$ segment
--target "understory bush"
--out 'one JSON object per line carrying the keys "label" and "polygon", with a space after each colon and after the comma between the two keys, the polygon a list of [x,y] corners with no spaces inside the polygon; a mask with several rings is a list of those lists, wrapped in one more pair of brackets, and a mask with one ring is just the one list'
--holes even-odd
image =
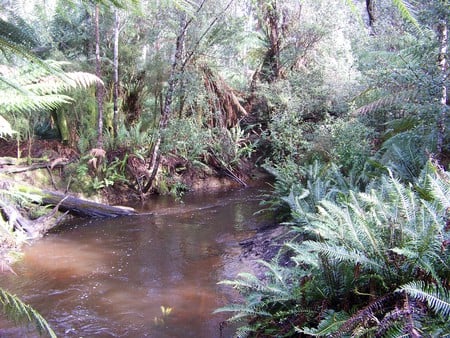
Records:
{"label": "understory bush", "polygon": [[428,336],[441,336],[450,334],[450,286],[448,278],[450,274],[450,235],[448,227],[450,200],[450,174],[429,163],[422,173],[417,187],[401,183],[393,174],[383,175],[361,192],[349,186],[347,191],[330,179],[325,180],[312,176],[297,188],[293,188],[286,200],[292,212],[293,230],[301,235],[286,243],[283,250],[290,253],[293,267],[275,259],[270,262],[261,262],[267,269],[266,277],[262,280],[248,273],[240,273],[237,279],[220,282],[235,287],[245,298],[245,303],[227,306],[217,311],[230,311],[234,313],[230,321],[246,319],[249,323],[238,330],[238,337],[304,336],[337,337],[347,336],[382,337],[407,336],[411,337]]}

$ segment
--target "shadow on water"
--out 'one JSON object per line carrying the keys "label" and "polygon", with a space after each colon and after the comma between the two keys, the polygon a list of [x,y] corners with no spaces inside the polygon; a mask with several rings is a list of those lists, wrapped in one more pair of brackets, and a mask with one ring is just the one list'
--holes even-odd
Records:
{"label": "shadow on water", "polygon": [[[17,295],[37,309],[49,322],[59,337],[220,337],[219,325],[227,315],[211,314],[215,309],[228,303],[237,297],[230,288],[217,285],[218,281],[235,277],[237,273],[246,269],[239,261],[239,241],[249,236],[251,232],[271,220],[253,215],[259,208],[261,188],[249,188],[225,193],[187,195],[182,203],[163,198],[151,200],[146,204],[138,207],[140,211],[153,213],[144,215],[105,220],[72,221],[26,248],[24,258],[13,267],[18,275],[1,275],[0,282],[3,288]],[[22,328],[18,329],[7,323],[1,323],[0,337],[34,337],[35,334]],[[229,327],[223,331],[223,337],[231,337],[233,329]]]}

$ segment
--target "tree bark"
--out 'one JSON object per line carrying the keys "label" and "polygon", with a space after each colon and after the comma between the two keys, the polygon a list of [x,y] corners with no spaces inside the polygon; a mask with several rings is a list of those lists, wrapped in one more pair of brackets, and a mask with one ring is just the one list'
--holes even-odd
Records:
{"label": "tree bark", "polygon": [[439,65],[441,73],[441,98],[440,96],[441,109],[440,114],[438,120],[438,128],[437,151],[438,158],[442,158],[444,150],[445,127],[447,116],[448,109],[447,104],[447,92],[446,81],[448,64],[447,63],[448,37],[448,27],[446,21],[441,21],[438,25],[439,43],[440,47],[439,54]]}
{"label": "tree bark", "polygon": [[[104,97],[103,85],[97,81],[96,91],[98,111],[97,122],[97,148],[103,149],[103,95]],[[95,54],[96,76],[101,79],[101,70],[100,47],[100,34],[99,19],[100,11],[98,3],[95,7]]]}

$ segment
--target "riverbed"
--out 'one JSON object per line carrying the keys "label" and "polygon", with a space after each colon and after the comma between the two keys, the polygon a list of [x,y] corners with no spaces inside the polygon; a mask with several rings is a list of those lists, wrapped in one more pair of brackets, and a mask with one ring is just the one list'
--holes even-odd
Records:
{"label": "riverbed", "polygon": [[[135,216],[104,220],[74,220],[67,222],[41,239],[25,247],[23,259],[12,267],[17,274],[0,274],[0,285],[37,309],[48,321],[59,337],[206,337],[232,337],[234,328],[228,324],[221,330],[221,323],[227,318],[227,314],[213,314],[214,310],[236,300],[239,296],[229,287],[216,284],[221,280],[235,278],[239,271],[252,271],[240,259],[241,247],[239,243],[251,236],[257,229],[273,222],[267,214],[253,214],[260,209],[261,194],[267,189],[261,186],[225,192],[187,194],[180,202],[168,197],[159,197],[148,201],[143,205],[133,205],[143,214]],[[34,331],[2,321],[0,331],[0,337],[38,337]]]}

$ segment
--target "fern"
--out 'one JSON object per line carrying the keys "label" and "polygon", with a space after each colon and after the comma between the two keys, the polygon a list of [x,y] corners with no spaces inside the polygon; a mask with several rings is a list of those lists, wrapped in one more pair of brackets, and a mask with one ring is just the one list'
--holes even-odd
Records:
{"label": "fern", "polygon": [[56,335],[45,319],[35,310],[30,306],[21,301],[20,299],[6,291],[0,288],[0,302],[2,305],[2,310],[5,315],[12,320],[17,323],[22,323],[33,322],[40,334],[46,334],[53,338],[57,337]]}
{"label": "fern", "polygon": [[340,262],[345,261],[351,262],[356,265],[356,264],[360,264],[377,269],[382,268],[382,265],[376,261],[368,258],[361,252],[351,248],[345,248],[341,246],[330,245],[326,243],[321,243],[313,241],[305,241],[303,244],[304,249],[312,251],[336,261]]}
{"label": "fern", "polygon": [[442,208],[448,210],[450,207],[450,173],[445,171],[440,171],[437,176],[433,176],[429,175],[428,177],[431,190],[433,196],[439,203]]}
{"label": "fern", "polygon": [[416,28],[420,30],[420,26],[415,17],[414,16],[413,9],[411,5],[406,1],[402,0],[392,0],[392,1],[396,7],[403,19],[413,24]]}
{"label": "fern", "polygon": [[413,298],[427,303],[427,304],[432,311],[448,320],[450,317],[450,296],[448,290],[444,290],[433,285],[428,285],[421,281],[414,281],[402,286],[395,291],[398,292],[405,292]]}
{"label": "fern", "polygon": [[325,315],[323,321],[322,319],[317,328],[309,328],[305,327],[300,329],[298,328],[295,330],[299,333],[303,333],[312,336],[321,337],[325,337],[330,335],[337,331],[349,318],[348,314],[344,312],[336,312],[330,309]]}

